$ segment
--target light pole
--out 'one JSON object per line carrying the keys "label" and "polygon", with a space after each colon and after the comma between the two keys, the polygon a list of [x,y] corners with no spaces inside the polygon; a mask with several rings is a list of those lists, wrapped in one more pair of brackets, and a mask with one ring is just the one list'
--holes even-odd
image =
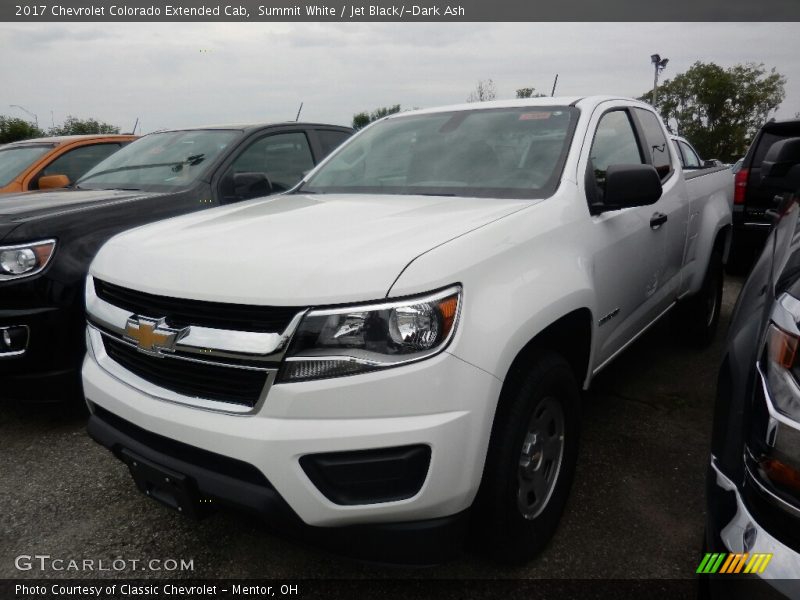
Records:
{"label": "light pole", "polygon": [[657,90],[659,73],[663,71],[669,61],[669,58],[661,58],[659,54],[653,54],[651,57],[651,62],[654,66],[654,80],[652,96],[652,104],[655,108],[657,105]]}
{"label": "light pole", "polygon": [[17,108],[21,110],[34,118],[36,127],[38,130],[38,116],[34,113],[33,113],[22,106],[14,104],[10,104],[9,107]]}

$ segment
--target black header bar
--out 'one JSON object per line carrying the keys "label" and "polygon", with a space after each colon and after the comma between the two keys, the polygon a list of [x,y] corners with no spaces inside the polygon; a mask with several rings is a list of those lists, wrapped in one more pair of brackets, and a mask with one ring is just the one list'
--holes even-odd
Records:
{"label": "black header bar", "polygon": [[643,22],[780,22],[800,20],[800,11],[795,0],[670,0],[666,2],[651,2],[639,0],[358,0],[231,0],[220,2],[213,0],[4,0],[0,5],[0,21],[13,22],[285,22],[503,22],[511,21],[532,22],[584,22],[588,21]]}

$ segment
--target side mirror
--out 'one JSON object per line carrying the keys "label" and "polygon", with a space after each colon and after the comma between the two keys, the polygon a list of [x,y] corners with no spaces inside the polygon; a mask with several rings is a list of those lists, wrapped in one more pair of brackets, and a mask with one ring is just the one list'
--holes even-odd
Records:
{"label": "side mirror", "polygon": [[763,184],[773,188],[793,192],[800,188],[800,137],[784,139],[772,145],[762,163],[760,171]]}
{"label": "side mirror", "polygon": [[233,174],[233,193],[239,199],[246,199],[269,195],[273,192],[273,187],[267,175],[261,172],[244,172]]}
{"label": "side mirror", "polygon": [[69,177],[63,174],[57,174],[53,175],[49,175],[43,176],[38,179],[38,190],[44,190],[68,187],[71,183]]}
{"label": "side mirror", "polygon": [[660,178],[655,168],[651,165],[610,165],[606,172],[604,191],[602,205],[598,206],[597,212],[602,212],[630,207],[650,205],[658,201],[662,194],[662,187]]}
{"label": "side mirror", "polygon": [[709,168],[722,166],[722,164],[719,160],[715,159],[709,159],[703,161],[703,167],[705,168]]}

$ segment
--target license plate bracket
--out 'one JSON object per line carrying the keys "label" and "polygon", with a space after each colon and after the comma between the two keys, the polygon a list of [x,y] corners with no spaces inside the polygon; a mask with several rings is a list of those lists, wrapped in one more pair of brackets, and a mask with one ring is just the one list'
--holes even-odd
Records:
{"label": "license plate bracket", "polygon": [[200,497],[193,479],[187,476],[152,462],[124,448],[120,453],[123,461],[127,466],[139,490],[143,493],[164,505],[185,515],[195,519],[200,517]]}

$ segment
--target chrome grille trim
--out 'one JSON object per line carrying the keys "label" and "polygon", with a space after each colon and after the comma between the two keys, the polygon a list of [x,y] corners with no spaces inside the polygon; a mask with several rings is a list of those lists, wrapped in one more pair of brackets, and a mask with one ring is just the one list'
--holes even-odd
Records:
{"label": "chrome grille trim", "polygon": [[[307,310],[302,310],[296,314],[283,332],[277,333],[263,333],[243,331],[225,330],[195,326],[191,326],[189,334],[179,340],[175,346],[175,353],[183,352],[196,355],[276,363],[282,360],[292,336]],[[113,333],[123,340],[127,321],[135,314],[108,303],[96,296],[93,279],[90,275],[86,284],[86,308],[88,321],[102,329]],[[156,319],[160,315],[139,315]]]}
{"label": "chrome grille trim", "polygon": [[[190,332],[175,344],[174,352],[148,356],[152,361],[186,361],[202,365],[263,372],[265,376],[265,384],[257,400],[253,406],[184,395],[151,382],[128,370],[109,356],[105,350],[104,337],[138,350],[138,346],[125,338],[127,321],[132,317],[158,318],[160,315],[138,315],[108,303],[96,295],[93,278],[89,276],[86,282],[87,340],[89,346],[88,350],[102,368],[117,380],[156,399],[200,409],[234,415],[250,415],[259,411],[276,379],[279,365],[299,324],[308,309],[301,310],[292,319],[284,331],[279,333],[265,333],[216,329],[190,325]],[[225,359],[240,361],[236,365]]]}
{"label": "chrome grille trim", "polygon": [[[277,369],[263,369],[266,375],[266,381],[258,400],[252,407],[233,403],[222,402],[183,395],[156,385],[142,378],[126,369],[108,356],[103,343],[103,332],[90,324],[87,329],[91,346],[89,350],[101,368],[118,381],[143,393],[155,399],[208,411],[239,416],[251,415],[258,412],[263,405],[277,375]],[[175,360],[171,356],[163,360]]]}

